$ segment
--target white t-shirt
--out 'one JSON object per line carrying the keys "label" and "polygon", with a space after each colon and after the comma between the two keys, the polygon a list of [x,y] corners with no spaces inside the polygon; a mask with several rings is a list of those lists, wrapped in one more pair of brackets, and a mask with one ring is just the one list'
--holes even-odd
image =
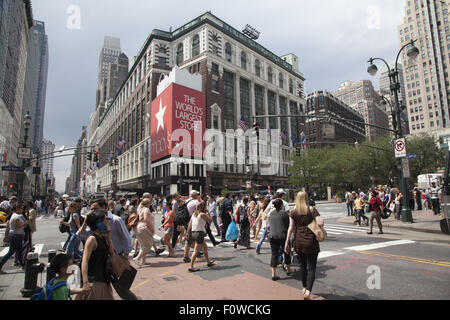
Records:
{"label": "white t-shirt", "polygon": [[189,215],[191,218],[193,214],[197,208],[197,207],[200,202],[198,200],[190,198],[185,202],[190,202],[187,205],[187,209],[189,213]]}
{"label": "white t-shirt", "polygon": [[206,232],[206,228],[205,230],[206,225],[206,221],[202,218],[201,217],[200,218],[201,214],[198,214],[198,216],[192,215],[191,219],[192,223],[191,230],[193,232]]}
{"label": "white t-shirt", "polygon": [[24,227],[18,228],[20,229],[15,229],[15,221],[18,220],[19,220],[20,223],[24,223],[25,221],[25,219],[23,215],[20,215],[16,213],[13,213],[10,219],[9,224],[10,229],[9,234],[23,235],[25,234],[24,229]]}

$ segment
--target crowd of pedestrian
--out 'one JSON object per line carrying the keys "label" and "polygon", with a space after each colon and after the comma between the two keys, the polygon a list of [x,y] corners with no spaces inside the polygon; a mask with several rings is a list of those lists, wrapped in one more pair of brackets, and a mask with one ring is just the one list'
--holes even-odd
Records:
{"label": "crowd of pedestrian", "polygon": [[[92,300],[113,299],[113,288],[122,299],[131,300],[139,299],[130,291],[131,284],[125,286],[111,269],[112,261],[118,257],[127,265],[126,272],[131,273],[131,283],[137,273],[129,261],[133,259],[137,268],[153,268],[151,255],[158,256],[167,251],[166,259],[180,259],[180,263],[187,264],[186,272],[198,272],[198,258],[204,257],[208,268],[213,268],[216,262],[210,255],[205,239],[209,237],[214,247],[226,242],[231,242],[235,249],[254,250],[259,256],[263,242],[268,240],[271,251],[270,265],[272,281],[280,280],[276,270],[280,264],[289,277],[293,274],[292,264],[295,254],[299,260],[303,295],[305,299],[310,299],[315,277],[318,256],[320,249],[318,237],[309,226],[314,222],[323,229],[324,222],[316,208],[314,200],[305,192],[299,192],[295,198],[295,207],[291,210],[286,200],[286,192],[280,188],[274,195],[247,195],[239,202],[234,201],[230,193],[223,196],[201,194],[193,189],[187,199],[176,193],[162,197],[144,193],[142,198],[134,197],[107,201],[103,198],[87,200],[79,198],[72,201],[61,199],[55,201],[54,216],[60,218],[59,232],[67,233],[67,240],[51,266],[58,276],[51,284],[55,286],[67,280],[67,270],[72,263],[80,266],[82,286],[80,290],[71,290],[58,287],[53,299],[66,299],[71,295],[76,295],[76,299]],[[368,234],[372,234],[374,219],[382,235],[382,219],[392,215],[399,220],[403,204],[403,196],[398,188],[372,188],[365,193],[360,190],[345,193],[348,216],[355,216],[355,225],[369,225]],[[16,255],[17,265],[24,266],[24,252],[32,251],[32,233],[36,231],[36,218],[43,205],[39,202],[28,202],[21,206],[14,197],[0,203],[0,208],[8,214],[7,230],[4,241],[10,244],[8,253],[0,260],[0,274],[5,273],[1,268],[11,256]],[[430,207],[437,213],[439,209],[439,189],[435,187],[425,191],[416,188],[410,198],[415,201],[419,210]],[[231,226],[238,226],[238,237],[232,239],[228,238],[227,232]],[[160,242],[155,240],[157,229],[163,232]],[[176,256],[176,248],[184,248],[183,256]],[[161,224],[155,220],[161,215]]]}

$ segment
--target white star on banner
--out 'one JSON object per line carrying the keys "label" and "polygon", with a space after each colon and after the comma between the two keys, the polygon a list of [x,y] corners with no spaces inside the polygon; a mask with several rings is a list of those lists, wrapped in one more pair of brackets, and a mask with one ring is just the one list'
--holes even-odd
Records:
{"label": "white star on banner", "polygon": [[158,121],[157,134],[159,131],[160,126],[163,130],[164,128],[164,115],[167,107],[166,105],[163,109],[162,104],[162,99],[160,99],[160,107],[159,111],[155,116]]}

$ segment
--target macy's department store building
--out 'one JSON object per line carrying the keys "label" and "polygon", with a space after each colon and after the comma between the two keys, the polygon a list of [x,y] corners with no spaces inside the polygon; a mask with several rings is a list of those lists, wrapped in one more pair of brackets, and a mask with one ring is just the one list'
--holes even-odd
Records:
{"label": "macy's department store building", "polygon": [[[101,154],[107,154],[108,150],[114,149],[118,137],[123,137],[126,142],[117,167],[111,167],[105,156],[100,156],[100,168],[97,173],[98,191],[108,191],[116,184],[119,191],[149,192],[153,194],[165,194],[177,192],[186,195],[193,189],[203,192],[217,193],[224,188],[231,190],[245,189],[247,180],[252,180],[256,189],[287,187],[289,158],[294,149],[293,141],[298,140],[303,129],[297,118],[272,118],[259,121],[261,131],[281,129],[284,137],[279,139],[278,150],[268,154],[280,161],[276,171],[269,174],[259,164],[250,164],[248,159],[249,141],[245,142],[245,154],[239,149],[238,142],[222,151],[227,163],[215,163],[203,157],[203,151],[209,147],[199,136],[210,128],[224,133],[228,129],[251,129],[253,115],[298,114],[304,112],[304,78],[298,69],[298,58],[292,54],[279,57],[208,12],[172,32],[153,30],[140,52],[125,81],[114,100],[110,102],[100,121],[98,142]],[[191,143],[186,143],[178,129],[192,137]]]}

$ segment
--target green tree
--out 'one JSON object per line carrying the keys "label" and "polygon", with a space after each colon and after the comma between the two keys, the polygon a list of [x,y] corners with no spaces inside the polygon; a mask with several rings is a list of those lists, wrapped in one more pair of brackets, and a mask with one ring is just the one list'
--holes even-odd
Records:
{"label": "green tree", "polygon": [[412,159],[409,161],[410,167],[410,181],[416,182],[419,174],[434,173],[445,167],[445,160],[446,154],[444,150],[440,150],[437,143],[438,143],[437,139],[430,135],[422,133],[422,134],[407,139],[407,152],[411,154],[412,153],[418,155],[418,159]]}

